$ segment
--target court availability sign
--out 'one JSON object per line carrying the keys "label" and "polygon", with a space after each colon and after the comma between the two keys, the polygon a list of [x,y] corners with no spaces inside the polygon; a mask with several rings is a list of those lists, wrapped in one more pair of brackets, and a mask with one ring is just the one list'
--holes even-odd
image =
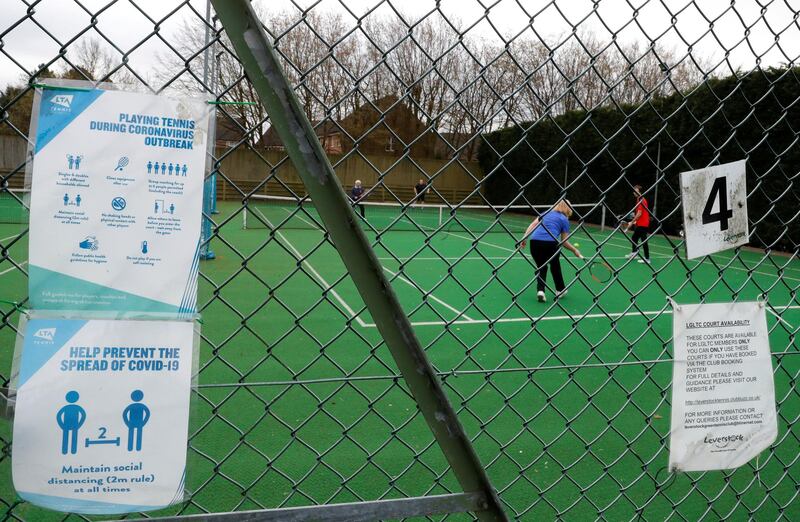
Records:
{"label": "court availability sign", "polygon": [[777,438],[777,423],[773,374],[764,302],[740,302],[712,304],[675,305],[673,319],[674,356],[669,464],[670,471],[704,471],[736,468],[746,463],[772,444]]}

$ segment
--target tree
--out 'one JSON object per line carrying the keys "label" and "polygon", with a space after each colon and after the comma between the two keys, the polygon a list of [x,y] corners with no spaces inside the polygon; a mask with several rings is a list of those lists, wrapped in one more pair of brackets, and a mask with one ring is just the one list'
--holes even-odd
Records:
{"label": "tree", "polygon": [[[322,10],[257,10],[272,36],[283,66],[310,121],[326,127],[320,134],[327,134],[343,118],[365,104],[372,104],[392,94],[412,110],[427,130],[449,133],[456,148],[467,142],[477,142],[476,136],[513,122],[530,121],[578,110],[637,103],[653,97],[690,89],[706,76],[693,62],[678,60],[674,51],[651,44],[622,44],[614,40],[603,40],[589,31],[572,31],[550,41],[526,32],[506,42],[462,32],[459,20],[446,20],[437,11],[418,21],[399,11],[388,16],[370,15],[355,29],[342,13]],[[225,106],[224,112],[250,133],[248,143],[255,144],[268,126],[267,116],[233,52],[225,34],[215,35],[206,51],[206,25],[197,16],[186,19],[173,44],[174,50],[163,56],[159,81],[166,87],[193,94],[215,91],[222,100],[247,104]],[[204,87],[204,56],[212,55],[211,78]],[[103,70],[103,60],[82,60],[87,71]],[[95,55],[90,47],[85,52],[90,56]]]}

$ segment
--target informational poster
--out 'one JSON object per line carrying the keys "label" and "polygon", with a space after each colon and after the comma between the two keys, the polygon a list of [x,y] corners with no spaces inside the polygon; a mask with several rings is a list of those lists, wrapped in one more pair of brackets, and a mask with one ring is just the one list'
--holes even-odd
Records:
{"label": "informational poster", "polygon": [[33,309],[191,313],[195,311],[203,186],[208,141],[209,105],[201,100],[187,99],[176,100],[157,95],[95,89],[83,90],[48,88],[43,90],[37,116],[32,125],[35,130],[30,217],[29,278],[30,305]]}
{"label": "informational poster", "polygon": [[185,321],[152,321],[33,319],[27,322],[19,370],[13,435],[12,468],[13,483],[20,497],[36,505],[59,511],[89,514],[113,514],[157,509],[182,501],[184,493],[194,329],[194,323]]}
{"label": "informational poster", "polygon": [[681,173],[680,177],[685,239],[688,259],[693,259],[746,244],[749,240],[749,229],[747,207],[746,168],[745,159],[732,163]]}
{"label": "informational poster", "polygon": [[742,302],[717,304],[675,305],[673,318],[674,360],[669,465],[671,471],[697,471],[731,469],[745,464],[771,445],[777,438],[777,423],[773,373],[764,303]]}

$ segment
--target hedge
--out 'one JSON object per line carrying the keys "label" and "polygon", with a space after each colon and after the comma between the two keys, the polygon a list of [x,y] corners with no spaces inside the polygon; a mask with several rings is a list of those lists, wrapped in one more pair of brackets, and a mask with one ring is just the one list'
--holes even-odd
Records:
{"label": "hedge", "polygon": [[[565,195],[573,202],[599,202],[616,215],[626,215],[635,206],[630,187],[637,183],[642,185],[664,233],[676,234],[682,225],[678,180],[680,172],[743,159],[747,159],[748,208],[751,224],[751,245],[797,252],[800,227],[800,144],[797,137],[800,130],[800,68],[771,68],[737,76],[709,79],[690,92],[652,98],[641,105],[608,105],[587,111],[575,111],[505,128],[484,135],[479,153],[479,160],[485,173],[484,195],[493,204],[499,205],[511,202],[550,203]],[[587,221],[598,221],[599,211],[587,216]],[[562,188],[565,170],[569,176],[566,190]],[[658,200],[654,201],[658,173]]]}

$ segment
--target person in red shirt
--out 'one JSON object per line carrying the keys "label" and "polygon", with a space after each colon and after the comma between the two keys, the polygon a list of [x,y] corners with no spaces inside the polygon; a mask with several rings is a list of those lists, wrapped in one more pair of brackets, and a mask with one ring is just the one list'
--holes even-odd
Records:
{"label": "person in red shirt", "polygon": [[647,201],[641,193],[642,185],[636,185],[633,187],[636,200],[636,205],[633,219],[627,224],[626,231],[633,226],[634,230],[632,238],[632,252],[626,256],[630,258],[637,255],[639,247],[639,240],[642,244],[644,253],[644,258],[637,261],[640,263],[650,263],[650,259],[649,248],[647,238],[650,226],[651,217]]}

